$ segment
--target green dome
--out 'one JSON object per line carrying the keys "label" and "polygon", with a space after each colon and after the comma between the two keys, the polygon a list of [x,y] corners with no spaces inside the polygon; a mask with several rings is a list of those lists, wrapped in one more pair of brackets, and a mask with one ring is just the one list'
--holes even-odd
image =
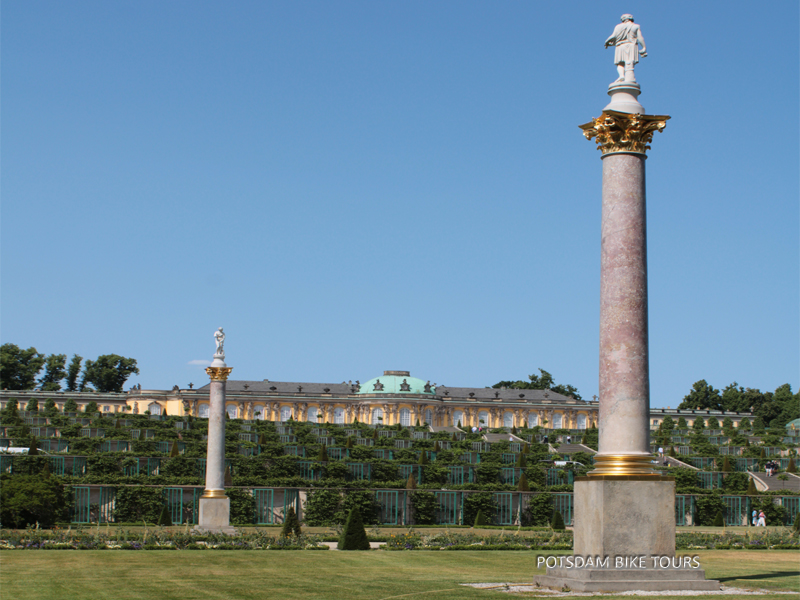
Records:
{"label": "green dome", "polygon": [[409,371],[385,371],[383,376],[374,378],[364,383],[360,384],[360,389],[358,394],[425,394],[434,395],[435,389],[430,383],[417,378],[411,377]]}

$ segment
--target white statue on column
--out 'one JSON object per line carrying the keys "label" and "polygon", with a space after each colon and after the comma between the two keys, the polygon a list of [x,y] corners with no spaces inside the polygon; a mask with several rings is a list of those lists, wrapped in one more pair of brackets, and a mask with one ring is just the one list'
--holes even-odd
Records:
{"label": "white statue on column", "polygon": [[225,358],[224,346],[225,335],[221,326],[214,334],[215,341],[216,345],[215,357]]}
{"label": "white statue on column", "polygon": [[[635,83],[634,65],[639,62],[639,57],[647,57],[645,41],[641,32],[639,25],[634,23],[633,15],[625,14],[621,16],[621,23],[615,27],[614,31],[605,43],[605,48],[615,45],[615,53],[614,62],[617,66],[619,77],[616,82]],[[641,51],[638,49],[641,43]]]}

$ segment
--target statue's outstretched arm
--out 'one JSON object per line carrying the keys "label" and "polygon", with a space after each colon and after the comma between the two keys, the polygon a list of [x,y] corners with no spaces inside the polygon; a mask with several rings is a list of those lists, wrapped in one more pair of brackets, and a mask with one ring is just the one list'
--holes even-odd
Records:
{"label": "statue's outstretched arm", "polygon": [[605,41],[604,47],[607,48],[608,46],[616,43],[616,36],[617,35],[613,34]]}
{"label": "statue's outstretched arm", "polygon": [[647,57],[646,44],[643,36],[640,29],[637,34],[637,38],[639,43],[641,44],[641,50],[640,55],[643,57]]}

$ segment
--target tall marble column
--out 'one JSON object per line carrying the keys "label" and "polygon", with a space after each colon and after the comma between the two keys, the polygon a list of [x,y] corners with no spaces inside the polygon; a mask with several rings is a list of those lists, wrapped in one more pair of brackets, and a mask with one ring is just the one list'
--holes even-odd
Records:
{"label": "tall marble column", "polygon": [[[588,140],[595,139],[602,154],[603,168],[601,246],[599,451],[595,457],[595,469],[585,477],[576,478],[574,489],[574,558],[607,557],[610,563],[575,569],[560,567],[547,568],[547,575],[535,577],[537,584],[558,589],[565,587],[577,592],[618,591],[719,590],[719,582],[705,580],[703,570],[687,568],[679,561],[675,562],[675,481],[653,470],[649,448],[649,387],[645,160],[654,132],[664,130],[669,116],[646,115],[638,100],[640,90],[631,70],[638,59],[635,44],[641,33],[632,16],[626,14],[607,43],[617,43],[615,62],[626,75],[609,86],[610,104],[592,121],[580,126]],[[645,557],[635,568],[617,562],[617,557]]]}
{"label": "tall marble column", "polygon": [[205,490],[199,501],[199,513],[198,530],[233,532],[230,522],[230,500],[225,494],[224,486],[225,466],[225,413],[226,381],[232,370],[224,361],[225,357],[221,341],[218,340],[218,347],[212,363],[206,370],[210,378],[208,434]]}

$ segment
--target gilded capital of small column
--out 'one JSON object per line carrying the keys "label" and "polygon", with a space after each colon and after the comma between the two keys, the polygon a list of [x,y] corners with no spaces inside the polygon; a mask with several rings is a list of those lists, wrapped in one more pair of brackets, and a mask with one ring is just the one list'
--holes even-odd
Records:
{"label": "gilded capital of small column", "polygon": [[654,132],[663,130],[666,126],[666,122],[671,117],[663,115],[647,115],[623,113],[615,111],[603,111],[602,115],[585,124],[579,126],[588,140],[596,137],[596,142],[603,156],[618,153],[629,153],[645,155],[650,146]]}
{"label": "gilded capital of small column", "polygon": [[212,381],[226,381],[232,371],[232,367],[207,367],[205,370],[208,375]]}

